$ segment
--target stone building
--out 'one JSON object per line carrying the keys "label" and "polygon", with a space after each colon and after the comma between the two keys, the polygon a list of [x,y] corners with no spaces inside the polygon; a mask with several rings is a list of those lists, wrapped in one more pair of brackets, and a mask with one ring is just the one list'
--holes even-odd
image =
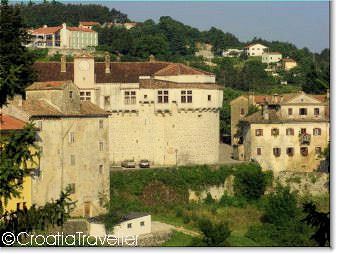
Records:
{"label": "stone building", "polygon": [[[253,160],[258,162],[264,170],[283,171],[313,171],[319,167],[321,159],[321,154],[328,145],[329,141],[329,95],[310,95],[302,93],[266,96],[265,95],[256,97],[254,95],[242,96],[231,102],[232,109],[231,114],[232,118],[232,136],[233,154],[236,159],[243,160]],[[257,112],[247,115],[249,105],[256,105],[259,109]],[[240,111],[240,116],[236,117],[237,111]],[[234,136],[236,132],[239,136]]]}
{"label": "stone building", "polygon": [[26,121],[33,121],[38,129],[37,136],[37,143],[40,147],[41,153],[39,164],[40,168],[36,171],[32,181],[31,200],[33,204],[42,205],[51,200],[59,197],[61,191],[70,186],[72,190],[71,200],[77,201],[76,208],[72,215],[77,216],[91,216],[96,215],[104,211],[104,203],[109,197],[109,178],[108,113],[88,101],[80,101],[80,90],[70,81],[52,81],[48,82],[37,82],[26,89],[26,100],[16,98],[3,110],[8,113]]}
{"label": "stone building", "polygon": [[219,146],[219,110],[222,104],[222,88],[215,83],[215,78],[213,74],[192,68],[179,63],[158,62],[153,59],[148,62],[111,62],[107,54],[104,62],[95,62],[93,56],[82,54],[74,59],[72,63],[60,62],[36,63],[34,68],[38,71],[39,81],[58,80],[73,80],[80,91],[80,100],[85,101],[91,101],[109,113],[109,160],[112,165],[119,165],[124,160],[129,159],[137,161],[147,158],[154,165],[214,164],[218,162]]}

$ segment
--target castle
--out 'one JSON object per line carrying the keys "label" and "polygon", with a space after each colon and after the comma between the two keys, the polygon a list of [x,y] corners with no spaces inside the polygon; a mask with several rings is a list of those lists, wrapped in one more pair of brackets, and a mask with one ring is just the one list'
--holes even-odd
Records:
{"label": "castle", "polygon": [[78,201],[73,215],[84,216],[93,216],[104,211],[104,201],[109,198],[109,172],[112,166],[120,166],[123,160],[133,160],[137,162],[143,159],[148,159],[152,166],[164,166],[194,164],[214,164],[218,162],[219,150],[219,110],[222,105],[222,88],[216,84],[214,75],[179,63],[159,62],[152,59],[148,62],[110,62],[109,54],[105,56],[105,62],[95,62],[91,55],[83,54],[74,58],[73,62],[66,62],[64,57],[58,62],[38,62],[34,65],[38,78],[37,82],[26,89],[26,100],[13,100],[3,111],[25,121],[33,120],[39,129],[38,134],[38,141],[41,148],[40,169],[32,181],[32,203],[41,204],[58,197],[61,190],[70,185],[73,191],[72,199]]}

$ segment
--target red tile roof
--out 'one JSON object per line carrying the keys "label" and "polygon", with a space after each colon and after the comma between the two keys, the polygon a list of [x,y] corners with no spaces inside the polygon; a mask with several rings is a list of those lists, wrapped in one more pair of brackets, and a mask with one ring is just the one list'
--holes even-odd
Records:
{"label": "red tile roof", "polygon": [[192,68],[188,66],[178,63],[173,63],[153,74],[156,76],[167,76],[186,75],[211,75],[211,73],[210,73]]}
{"label": "red tile roof", "polygon": [[0,131],[17,130],[23,129],[26,124],[27,123],[14,117],[6,114],[0,114]]}
{"label": "red tile roof", "polygon": [[91,26],[100,25],[100,23],[99,22],[87,21],[80,21],[79,24],[85,26]]}
{"label": "red tile roof", "polygon": [[36,29],[32,30],[31,33],[32,35],[47,34],[53,34],[59,31],[62,27],[63,26],[58,26],[56,27],[43,27]]}
{"label": "red tile roof", "polygon": [[284,62],[295,62],[296,64],[296,61],[290,58],[286,58],[281,60]]}
{"label": "red tile roof", "polygon": [[27,91],[34,90],[62,90],[66,82],[64,81],[47,81],[45,82],[34,82],[33,84],[26,88]]}
{"label": "red tile roof", "polygon": [[90,32],[96,32],[91,29],[83,27],[67,27],[67,30],[71,31],[75,31]]}

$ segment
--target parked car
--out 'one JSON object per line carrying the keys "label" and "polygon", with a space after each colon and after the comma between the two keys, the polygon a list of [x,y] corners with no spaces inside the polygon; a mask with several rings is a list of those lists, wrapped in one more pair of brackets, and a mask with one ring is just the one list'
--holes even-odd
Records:
{"label": "parked car", "polygon": [[121,164],[122,167],[127,168],[134,168],[136,167],[136,163],[132,160],[124,160]]}
{"label": "parked car", "polygon": [[150,164],[149,160],[143,159],[145,160],[141,160],[139,164],[139,167],[142,168],[150,168]]}

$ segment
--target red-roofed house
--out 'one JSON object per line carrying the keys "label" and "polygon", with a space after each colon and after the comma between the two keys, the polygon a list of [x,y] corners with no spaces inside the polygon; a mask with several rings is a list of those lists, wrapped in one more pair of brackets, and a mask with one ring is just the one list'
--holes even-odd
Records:
{"label": "red-roofed house", "polygon": [[79,27],[88,28],[88,29],[92,29],[93,26],[100,26],[100,23],[99,22],[87,21],[82,21],[80,22],[79,23]]}
{"label": "red-roofed house", "polygon": [[31,37],[31,42],[27,46],[31,47],[48,48],[73,49],[85,49],[85,48],[98,45],[98,36],[96,32],[86,26],[70,27],[63,23],[61,26],[49,27],[46,25],[40,28],[28,31]]}

